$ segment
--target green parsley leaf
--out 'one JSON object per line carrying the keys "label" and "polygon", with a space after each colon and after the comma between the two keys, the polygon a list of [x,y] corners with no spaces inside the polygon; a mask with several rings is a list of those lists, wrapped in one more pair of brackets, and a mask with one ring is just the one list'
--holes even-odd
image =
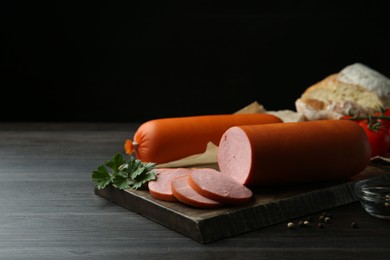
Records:
{"label": "green parsley leaf", "polygon": [[111,168],[114,172],[114,173],[118,172],[120,166],[124,164],[125,162],[125,161],[122,155],[118,153],[113,156],[111,160],[105,162],[105,166]]}
{"label": "green parsley leaf", "polygon": [[133,183],[133,188],[138,189],[140,187],[144,184],[152,180],[155,180],[156,178],[156,172],[148,172],[148,173],[142,176],[142,178],[136,178],[134,184]]}
{"label": "green parsley leaf", "polygon": [[108,185],[112,180],[112,177],[107,170],[103,165],[100,166],[96,169],[98,170],[93,171],[92,178],[93,181],[95,182],[98,189],[102,189]]}
{"label": "green parsley leaf", "polygon": [[126,161],[122,154],[118,153],[113,156],[111,160],[106,161],[104,164],[99,166],[92,174],[92,179],[96,184],[97,189],[102,189],[110,184],[119,189],[127,189],[129,188],[138,189],[148,182],[148,181],[155,180],[157,173],[153,171],[156,165],[155,163],[147,162],[149,163],[144,163],[133,155]]}
{"label": "green parsley leaf", "polygon": [[125,189],[129,188],[133,185],[134,181],[128,178],[124,177],[120,175],[116,175],[112,182],[114,186],[120,189]]}

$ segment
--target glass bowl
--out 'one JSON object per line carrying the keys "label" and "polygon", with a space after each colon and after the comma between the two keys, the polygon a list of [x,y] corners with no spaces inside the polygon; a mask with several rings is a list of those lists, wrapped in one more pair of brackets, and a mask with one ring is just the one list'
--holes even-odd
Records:
{"label": "glass bowl", "polygon": [[390,175],[385,175],[380,177],[369,179],[362,180],[355,183],[354,187],[355,193],[361,204],[366,211],[371,215],[378,218],[385,219],[390,219]]}

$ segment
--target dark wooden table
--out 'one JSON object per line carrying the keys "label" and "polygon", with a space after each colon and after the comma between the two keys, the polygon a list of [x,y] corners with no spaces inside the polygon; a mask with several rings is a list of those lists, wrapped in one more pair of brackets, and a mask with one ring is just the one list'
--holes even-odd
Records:
{"label": "dark wooden table", "polygon": [[[367,214],[357,202],[326,211],[332,218],[332,222],[320,230],[315,224],[305,228],[288,229],[286,222],[209,244],[203,245],[146,218],[110,202],[94,194],[94,184],[91,180],[91,171],[115,153],[122,151],[124,138],[132,137],[138,124],[54,124],[0,123],[0,259],[248,259],[390,259],[390,221],[377,219]],[[351,222],[357,222],[357,228],[351,228]],[[292,221],[298,222],[310,216],[306,216]],[[316,219],[321,213],[309,215]]]}

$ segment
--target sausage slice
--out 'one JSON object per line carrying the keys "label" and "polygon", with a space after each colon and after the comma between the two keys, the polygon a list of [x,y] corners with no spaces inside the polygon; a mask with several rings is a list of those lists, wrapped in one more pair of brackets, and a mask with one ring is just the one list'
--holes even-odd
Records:
{"label": "sausage slice", "polygon": [[188,205],[199,208],[214,208],[221,207],[223,204],[214,200],[205,197],[196,192],[189,184],[188,181],[188,176],[183,176],[181,177],[175,178],[171,183],[172,192],[177,199],[178,200]]}
{"label": "sausage slice", "polygon": [[173,194],[171,188],[171,181],[175,178],[183,176],[189,176],[190,170],[186,168],[159,168],[154,171],[157,171],[157,176],[156,180],[150,181],[148,182],[148,186],[149,192],[154,198],[166,201],[173,201],[171,202],[177,201],[176,197]]}
{"label": "sausage slice", "polygon": [[200,194],[208,198],[227,204],[238,204],[245,203],[251,200],[253,194],[252,191],[231,177],[216,170],[209,168],[201,168],[199,169],[193,169],[190,174],[188,178],[188,182],[191,187]]}

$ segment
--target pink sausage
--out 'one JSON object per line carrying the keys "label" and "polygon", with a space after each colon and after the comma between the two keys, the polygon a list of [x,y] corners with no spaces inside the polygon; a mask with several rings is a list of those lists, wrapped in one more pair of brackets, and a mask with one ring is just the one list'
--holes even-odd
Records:
{"label": "pink sausage", "polygon": [[202,195],[208,198],[227,204],[238,204],[245,203],[251,200],[253,194],[251,190],[246,187],[229,176],[218,171],[214,169],[206,168],[201,168],[197,169],[193,169],[190,174],[188,178],[188,182],[191,187],[197,192]]}
{"label": "pink sausage", "polygon": [[282,185],[294,183],[343,180],[348,179],[364,170],[369,165],[371,152],[367,137],[363,129],[357,123],[347,120],[319,120],[315,121],[297,122],[277,124],[237,126],[228,129],[223,135],[219,144],[218,157],[218,164],[221,172],[232,177],[242,184],[249,186],[276,185]]}
{"label": "pink sausage", "polygon": [[189,205],[193,207],[202,208],[217,208],[222,206],[223,204],[217,201],[208,198],[203,196],[198,193],[189,185],[188,180],[188,176],[182,176],[184,177],[179,177],[174,179],[171,183],[172,192],[177,199],[183,203]]}
{"label": "pink sausage", "polygon": [[151,196],[157,199],[167,201],[177,201],[176,197],[173,194],[171,188],[171,181],[178,177],[185,176],[189,176],[190,170],[186,168],[159,168],[154,171],[157,171],[157,176],[156,180],[148,182],[148,186],[149,192]]}

